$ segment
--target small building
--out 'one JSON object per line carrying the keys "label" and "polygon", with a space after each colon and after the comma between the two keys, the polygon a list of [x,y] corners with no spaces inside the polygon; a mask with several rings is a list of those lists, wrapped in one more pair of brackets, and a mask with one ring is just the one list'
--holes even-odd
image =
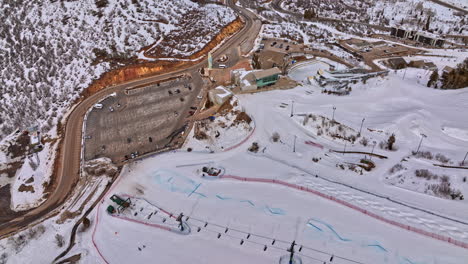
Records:
{"label": "small building", "polygon": [[413,60],[415,61],[410,61],[408,65],[409,67],[420,68],[424,68],[425,63],[424,60]]}
{"label": "small building", "polygon": [[221,105],[228,100],[233,96],[233,93],[225,88],[224,86],[219,86],[208,92],[208,96],[211,102],[217,105]]}
{"label": "small building", "polygon": [[391,58],[387,60],[387,65],[392,69],[402,69],[407,67],[407,63],[406,62],[403,58],[399,57],[395,58]]}
{"label": "small building", "polygon": [[244,75],[240,81],[239,85],[241,89],[241,91],[248,91],[257,90],[258,88],[258,87],[255,80],[254,73],[252,72],[250,72],[245,75]]}
{"label": "small building", "polygon": [[449,66],[445,66],[442,71],[442,76],[447,75],[454,71],[454,68],[453,68]]}
{"label": "small building", "polygon": [[431,61],[426,61],[424,64],[424,69],[433,71],[438,69],[436,65]]}
{"label": "small building", "polygon": [[253,72],[253,76],[254,76],[257,87],[261,87],[275,84],[279,78],[279,75],[281,72],[277,67],[269,69],[260,71]]}

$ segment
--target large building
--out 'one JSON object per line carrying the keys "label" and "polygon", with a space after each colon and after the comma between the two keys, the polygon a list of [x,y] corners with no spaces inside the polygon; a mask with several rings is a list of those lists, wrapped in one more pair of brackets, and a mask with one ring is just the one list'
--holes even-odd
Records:
{"label": "large building", "polygon": [[439,47],[442,47],[444,43],[444,39],[439,39],[434,36],[430,38],[427,34],[423,34],[421,33],[416,31],[406,30],[398,28],[392,27],[391,30],[390,35],[399,38],[413,40],[424,44],[427,45]]}
{"label": "large building", "polygon": [[275,84],[278,80],[281,72],[277,67],[265,70],[261,70],[250,72],[243,70],[235,70],[231,72],[231,77],[234,83],[240,87],[242,91],[249,91],[256,90],[262,87]]}
{"label": "large building", "polygon": [[253,72],[253,73],[257,87],[261,87],[275,84],[279,78],[279,75],[281,72],[277,67],[266,70],[259,71]]}
{"label": "large building", "polygon": [[208,96],[211,102],[217,105],[221,105],[228,100],[233,96],[233,93],[225,88],[224,86],[219,86],[214,89],[209,91],[208,94]]}

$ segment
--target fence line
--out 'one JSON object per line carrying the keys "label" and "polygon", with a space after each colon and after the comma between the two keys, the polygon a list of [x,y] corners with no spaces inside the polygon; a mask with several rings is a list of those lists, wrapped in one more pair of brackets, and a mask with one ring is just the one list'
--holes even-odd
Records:
{"label": "fence line", "polygon": [[357,211],[369,216],[373,218],[398,227],[429,237],[442,241],[447,242],[453,245],[467,249],[468,249],[468,243],[462,242],[447,236],[440,235],[433,233],[408,225],[403,224],[396,221],[385,218],[362,208],[345,201],[309,188],[302,186],[289,183],[284,181],[272,179],[258,178],[252,178],[242,177],[231,175],[223,175],[219,177],[221,178],[232,179],[242,181],[250,182],[267,183],[271,183],[284,186],[298,190],[308,192],[329,200],[336,202],[349,208]]}

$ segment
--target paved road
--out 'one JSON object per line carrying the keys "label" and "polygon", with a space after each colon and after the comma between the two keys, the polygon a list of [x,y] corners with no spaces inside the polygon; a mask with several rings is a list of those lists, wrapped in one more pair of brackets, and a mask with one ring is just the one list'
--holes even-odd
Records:
{"label": "paved road", "polygon": [[445,2],[444,1],[436,0],[428,0],[434,3],[438,4],[442,6],[456,10],[463,13],[464,15],[468,14],[468,10],[453,5]]}
{"label": "paved road", "polygon": [[[178,70],[170,73],[135,80],[114,86],[106,88],[92,95],[74,107],[70,114],[66,123],[65,132],[62,144],[62,150],[59,159],[59,165],[56,185],[54,190],[49,197],[46,202],[22,216],[14,219],[9,222],[0,224],[0,238],[4,236],[15,232],[47,217],[52,215],[55,211],[60,210],[60,206],[65,202],[79,178],[79,174],[81,163],[81,146],[83,119],[86,112],[90,108],[101,99],[109,94],[139,85],[146,84],[169,78],[183,74],[189,74],[193,76],[198,75],[198,69],[206,65],[207,61],[205,59],[200,62],[185,69]],[[235,5],[232,0],[228,0],[226,4],[236,11],[245,23],[244,28],[237,33],[219,47],[213,54],[214,58],[226,53],[231,49],[237,49],[244,41],[252,36],[258,34],[258,28],[252,26],[256,17],[254,14]]]}

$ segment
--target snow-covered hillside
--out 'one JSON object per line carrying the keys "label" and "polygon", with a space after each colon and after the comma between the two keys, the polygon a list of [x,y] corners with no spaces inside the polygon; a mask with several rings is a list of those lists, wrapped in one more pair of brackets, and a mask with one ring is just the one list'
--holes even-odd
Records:
{"label": "snow-covered hillside", "polygon": [[[157,56],[186,56],[198,51],[207,43],[227,24],[235,19],[234,11],[226,7],[212,4],[203,5],[187,0],[176,1],[164,0],[159,1],[105,0],[55,1],[12,1],[0,0],[0,13],[3,14],[0,29],[0,121],[0,139],[17,128],[24,129],[33,125],[40,125],[43,131],[48,131],[55,123],[72,100],[76,99],[79,93],[104,72],[132,57],[142,48],[156,43],[155,48],[158,52],[151,54]],[[180,35],[188,30],[192,33]]]}
{"label": "snow-covered hillside", "polygon": [[305,10],[313,9],[316,15],[320,17],[342,19],[385,26],[394,26],[416,30],[422,30],[427,25],[429,26],[427,31],[439,34],[452,34],[456,35],[461,34],[468,29],[466,23],[466,16],[457,11],[447,8],[429,1],[415,0],[403,0],[397,1],[393,0],[377,1],[372,0],[360,1],[351,0],[339,1],[328,0],[324,1],[314,0],[286,0],[282,2],[284,9],[296,12],[303,14]]}

